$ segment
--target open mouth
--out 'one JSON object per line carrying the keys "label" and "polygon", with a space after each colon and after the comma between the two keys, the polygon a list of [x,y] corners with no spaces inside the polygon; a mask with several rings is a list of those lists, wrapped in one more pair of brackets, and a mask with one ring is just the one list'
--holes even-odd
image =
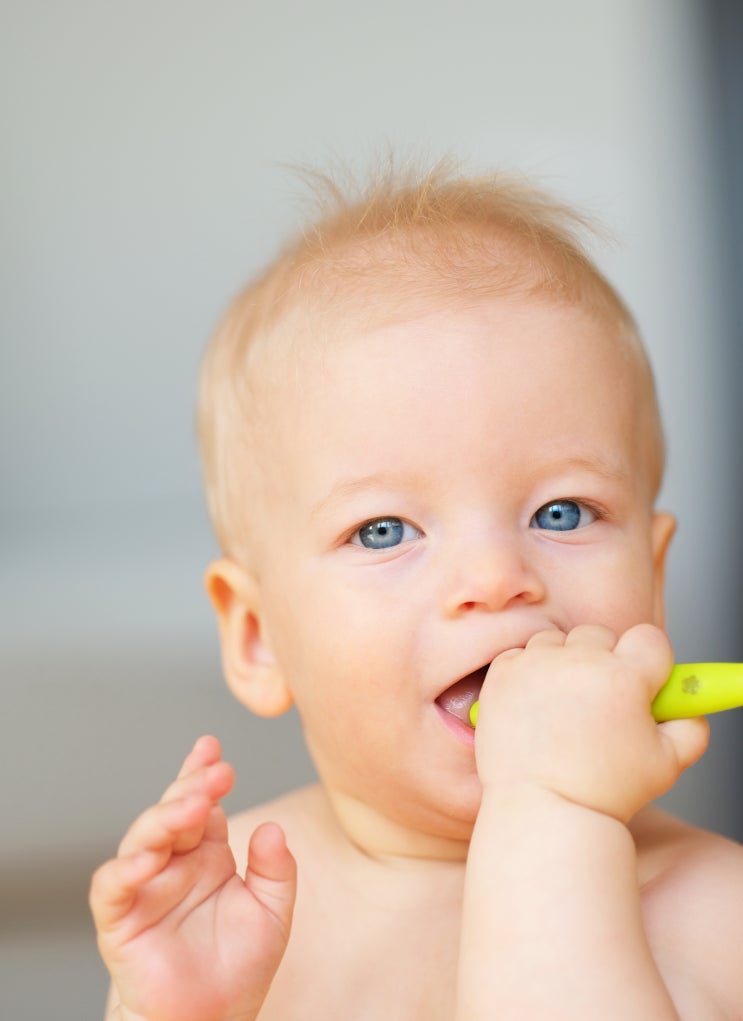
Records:
{"label": "open mouth", "polygon": [[470,726],[470,710],[473,704],[478,699],[490,662],[462,678],[443,692],[436,700],[436,704],[446,712]]}

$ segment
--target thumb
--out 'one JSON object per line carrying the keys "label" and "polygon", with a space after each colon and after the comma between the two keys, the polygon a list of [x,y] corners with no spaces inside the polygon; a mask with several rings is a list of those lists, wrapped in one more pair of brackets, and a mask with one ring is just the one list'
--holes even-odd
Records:
{"label": "thumb", "polygon": [[662,735],[663,739],[676,761],[679,773],[695,763],[705,752],[709,742],[709,725],[707,720],[704,716],[694,718],[674,720],[658,724],[658,728]]}
{"label": "thumb", "polygon": [[284,833],[279,825],[270,822],[262,824],[255,830],[250,839],[245,883],[255,897],[276,919],[288,940],[296,894],[296,863],[287,846]]}

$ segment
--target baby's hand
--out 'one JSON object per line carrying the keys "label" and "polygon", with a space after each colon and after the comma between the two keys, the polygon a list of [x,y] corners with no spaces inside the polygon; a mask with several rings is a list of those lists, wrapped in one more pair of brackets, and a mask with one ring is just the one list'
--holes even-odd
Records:
{"label": "baby's hand", "polygon": [[651,701],[669,675],[672,665],[672,652],[663,631],[649,625],[634,626],[619,639],[607,628],[584,624],[565,634],[555,629],[536,634],[523,650],[511,650],[494,660],[481,693],[476,739],[476,761],[484,789],[532,784],[626,822],[642,807],[671,788],[683,770],[703,755],[709,737],[705,719],[684,720],[656,724],[651,714]]}
{"label": "baby's hand", "polygon": [[252,1021],[258,1013],[287,944],[296,888],[296,868],[280,828],[269,823],[258,828],[251,838],[245,880],[236,874],[235,860],[227,842],[227,821],[218,801],[230,791],[234,778],[231,767],[222,761],[219,742],[204,736],[195,744],[178,777],[159,802],[137,819],[121,843],[117,857],[100,867],[92,879],[90,898],[100,950],[111,975],[120,1006],[116,1018],[152,1021]]}

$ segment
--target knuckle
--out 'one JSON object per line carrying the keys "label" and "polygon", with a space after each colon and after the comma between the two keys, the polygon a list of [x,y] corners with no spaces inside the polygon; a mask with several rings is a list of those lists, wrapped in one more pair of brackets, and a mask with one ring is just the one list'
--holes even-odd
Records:
{"label": "knuckle", "polygon": [[96,903],[99,898],[101,888],[104,883],[105,875],[109,863],[105,863],[97,868],[94,872],[91,878],[88,894],[88,898],[91,908],[95,908]]}

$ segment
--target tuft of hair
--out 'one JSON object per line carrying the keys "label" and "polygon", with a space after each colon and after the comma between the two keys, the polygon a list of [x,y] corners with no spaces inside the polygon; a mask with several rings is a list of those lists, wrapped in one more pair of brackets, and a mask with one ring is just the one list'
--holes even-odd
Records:
{"label": "tuft of hair", "polygon": [[643,360],[652,384],[652,376],[630,312],[589,256],[584,238],[601,235],[594,221],[513,173],[466,174],[449,158],[422,172],[412,162],[400,168],[391,156],[362,181],[348,169],[327,173],[303,167],[298,170],[312,200],[302,228],[258,278],[248,284],[233,300],[207,348],[200,377],[198,423],[208,507],[218,541],[225,552],[239,557],[238,538],[246,507],[245,477],[251,466],[251,416],[259,415],[261,374],[271,353],[279,353],[284,366],[291,363],[292,346],[331,338],[340,326],[367,329],[392,319],[440,308],[465,307],[496,297],[541,299],[583,306],[612,323],[627,340],[628,351]]}

